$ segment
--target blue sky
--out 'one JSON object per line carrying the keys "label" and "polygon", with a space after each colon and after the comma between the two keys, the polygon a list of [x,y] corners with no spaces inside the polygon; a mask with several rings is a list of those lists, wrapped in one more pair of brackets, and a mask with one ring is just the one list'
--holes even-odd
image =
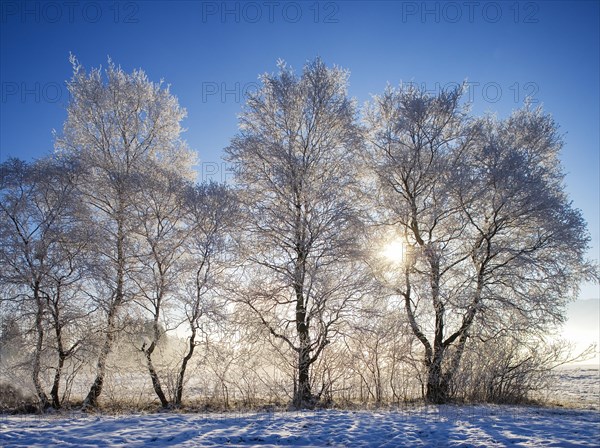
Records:
{"label": "blue sky", "polygon": [[[363,2],[357,1],[317,2],[259,1],[255,2],[175,1],[83,1],[59,2],[2,0],[0,14],[0,86],[0,162],[12,156],[30,160],[53,150],[52,129],[61,129],[68,97],[64,82],[70,77],[69,52],[73,52],[86,67],[106,65],[107,55],[126,69],[143,68],[153,80],[165,79],[188,112],[185,139],[198,152],[203,165],[199,169],[201,177],[227,178],[220,163],[222,151],[236,131],[237,121],[245,90],[255,88],[258,74],[276,69],[275,63],[280,57],[299,70],[305,61],[319,55],[329,64],[336,64],[351,70],[349,94],[362,103],[383,90],[387,83],[414,82],[434,91],[446,85],[467,80],[475,114],[491,111],[503,117],[522,104],[526,94],[542,104],[561,126],[566,144],[561,157],[567,174],[566,185],[576,207],[582,210],[594,239],[590,257],[598,261],[600,246],[599,175],[600,71],[600,1],[538,2]],[[600,295],[597,285],[585,285],[580,298],[596,298]]]}

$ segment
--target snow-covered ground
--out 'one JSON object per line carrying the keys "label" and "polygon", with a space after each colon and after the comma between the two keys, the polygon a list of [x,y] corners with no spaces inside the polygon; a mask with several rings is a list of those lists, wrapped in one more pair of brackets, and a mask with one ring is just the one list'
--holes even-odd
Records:
{"label": "snow-covered ground", "polygon": [[398,410],[376,411],[328,411],[236,414],[182,414],[166,413],[116,416],[73,414],[67,417],[0,416],[0,447],[40,447],[44,446],[81,447],[119,446],[125,447],[166,446],[194,447],[207,446],[262,446],[365,447],[369,446],[396,447],[479,446],[483,447],[510,446],[568,447],[597,446],[600,439],[600,415],[599,411],[487,405],[483,406],[427,406]]}
{"label": "snow-covered ground", "polygon": [[560,369],[555,372],[552,383],[543,397],[547,403],[570,407],[600,410],[600,371],[597,366],[587,365],[589,366],[572,366]]}

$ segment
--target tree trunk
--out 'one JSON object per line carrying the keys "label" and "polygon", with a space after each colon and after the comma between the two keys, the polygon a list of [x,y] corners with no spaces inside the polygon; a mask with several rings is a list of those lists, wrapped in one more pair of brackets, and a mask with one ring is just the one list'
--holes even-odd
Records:
{"label": "tree trunk", "polygon": [[125,240],[123,199],[119,196],[119,211],[117,217],[117,257],[116,286],[115,295],[110,304],[107,321],[107,329],[104,343],[97,362],[97,375],[84,401],[82,406],[84,410],[89,407],[95,408],[98,404],[98,399],[102,392],[106,369],[106,363],[108,356],[111,352],[115,337],[117,312],[121,306],[124,300],[125,264],[125,257],[124,248]]}
{"label": "tree trunk", "polygon": [[63,343],[59,342],[59,349],[58,363],[55,374],[52,388],[50,393],[52,400],[52,406],[56,409],[60,409],[61,405],[59,394],[60,381],[63,367],[65,362],[66,356],[62,349],[62,344]]}
{"label": "tree trunk", "polygon": [[438,354],[434,359],[428,369],[428,373],[426,389],[426,399],[429,403],[438,404],[444,404],[448,398],[448,385],[443,374],[441,365],[443,357]]}
{"label": "tree trunk", "polygon": [[472,325],[478,309],[478,305],[481,299],[483,287],[483,267],[479,269],[478,284],[474,300],[465,314],[460,328],[453,334],[443,342],[442,347],[444,351],[448,348],[458,339],[455,349],[447,364],[446,371],[441,374],[440,385],[442,386],[441,395],[437,394],[443,399],[447,399],[450,384],[455,374],[458,370],[465,348],[468,337],[468,333]]}
{"label": "tree trunk", "polygon": [[[310,348],[310,338],[308,325],[306,322],[306,312],[302,284],[302,280],[298,280],[295,286],[296,294],[296,328],[299,339],[298,358],[298,384],[293,401],[296,408],[312,407],[314,405],[310,382],[310,367],[311,363]],[[303,278],[303,272],[296,278]]]}
{"label": "tree trunk", "polygon": [[50,393],[52,401],[53,408],[57,409],[61,409],[61,401],[59,396],[60,382],[65,361],[72,352],[75,347],[74,345],[68,352],[65,352],[62,337],[62,326],[60,320],[60,313],[58,305],[60,298],[60,288],[57,294],[56,301],[52,305],[49,303],[51,307],[53,317],[55,333],[56,337],[58,360],[53,382],[52,388]]}
{"label": "tree trunk", "polygon": [[447,400],[448,386],[442,373],[442,365],[445,355],[444,332],[444,326],[445,308],[440,298],[440,274],[439,261],[433,250],[429,255],[429,260],[431,269],[430,280],[430,284],[432,292],[432,301],[435,313],[435,325],[433,349],[433,356],[431,360],[428,364],[428,375],[426,393],[426,400],[431,403],[442,404]]}
{"label": "tree trunk", "polygon": [[195,347],[196,330],[192,327],[192,333],[189,340],[188,353],[184,357],[179,371],[176,386],[174,406],[180,407],[182,403],[183,387],[185,374],[187,366],[189,361],[193,355]]}
{"label": "tree trunk", "polygon": [[107,331],[104,343],[97,362],[97,372],[96,377],[83,403],[83,409],[94,408],[98,406],[98,399],[102,392],[106,370],[106,363],[109,353],[111,352],[115,337],[114,308],[109,314]]}
{"label": "tree trunk", "polygon": [[148,370],[151,378],[153,387],[156,394],[160,401],[163,408],[169,407],[169,403],[162,389],[159,377],[153,365],[151,357],[152,353],[154,350],[155,344],[153,343],[148,350],[143,350],[146,358]]}
{"label": "tree trunk", "polygon": [[301,334],[301,347],[298,356],[298,385],[294,399],[294,407],[299,408],[311,407],[314,405],[310,381],[310,352],[309,345],[307,341],[308,337],[308,331],[304,334]]}
{"label": "tree trunk", "polygon": [[293,286],[296,299],[295,322],[297,335],[299,339],[298,356],[298,384],[294,396],[293,403],[296,408],[312,407],[314,399],[310,386],[311,344],[309,330],[309,319],[307,319],[307,312],[308,300],[305,296],[304,288],[305,284],[307,252],[306,243],[306,228],[304,220],[302,207],[303,203],[302,188],[298,185],[294,185],[295,209],[295,249],[296,255],[294,271]]}
{"label": "tree trunk", "polygon": [[46,394],[44,391],[39,377],[41,368],[41,355],[43,347],[44,332],[43,319],[44,307],[40,295],[40,287],[37,282],[34,286],[34,300],[35,298],[37,308],[36,313],[36,321],[35,319],[37,335],[32,370],[32,379],[38,400],[38,404],[41,411],[48,407],[48,399]]}
{"label": "tree trunk", "polygon": [[153,340],[148,349],[142,348],[146,358],[147,366],[150,375],[154,390],[161,403],[161,407],[165,408],[169,406],[169,403],[162,388],[159,376],[154,367],[152,361],[152,355],[160,338],[160,332],[158,320],[159,320],[160,306],[161,301],[158,299],[154,314],[153,327]]}
{"label": "tree trunk", "polygon": [[375,391],[375,401],[377,406],[381,405],[383,401],[383,388],[381,370],[379,359],[379,340],[377,340],[375,345],[374,362],[374,369]]}

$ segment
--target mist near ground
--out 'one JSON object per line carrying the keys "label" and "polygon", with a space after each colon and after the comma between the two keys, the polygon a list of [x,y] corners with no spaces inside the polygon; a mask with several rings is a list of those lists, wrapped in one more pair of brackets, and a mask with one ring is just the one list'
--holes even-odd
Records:
{"label": "mist near ground", "polygon": [[584,350],[591,344],[597,344],[595,357],[593,358],[569,364],[575,366],[593,366],[598,367],[600,364],[599,345],[600,347],[600,299],[596,299],[578,300],[569,304],[567,312],[567,320],[562,331],[562,337],[576,344],[576,350],[580,352]]}

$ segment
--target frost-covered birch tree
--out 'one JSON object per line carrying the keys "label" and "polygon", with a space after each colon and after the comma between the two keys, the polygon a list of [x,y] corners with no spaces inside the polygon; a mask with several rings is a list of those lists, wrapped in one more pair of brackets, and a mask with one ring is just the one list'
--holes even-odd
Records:
{"label": "frost-covered birch tree", "polygon": [[426,375],[426,399],[438,403],[447,400],[449,387],[476,319],[491,333],[500,329],[516,331],[509,316],[515,312],[525,317],[528,328],[547,328],[547,324],[561,320],[564,306],[581,279],[595,276],[594,269],[584,258],[589,239],[581,213],[573,208],[565,193],[558,155],[561,145],[554,122],[539,110],[522,109],[503,121],[491,119],[471,120],[461,102],[460,88],[432,96],[413,86],[398,89],[388,88],[383,95],[375,98],[366,115],[369,142],[368,161],[377,179],[377,202],[381,223],[389,225],[403,239],[407,255],[402,266],[397,266],[392,288],[402,298],[412,332],[423,346]]}
{"label": "frost-covered birch tree", "polygon": [[[39,160],[31,164],[13,159],[0,165],[0,261],[2,267],[0,278],[4,301],[17,303],[22,323],[33,321],[34,344],[31,365],[31,377],[40,409],[45,409],[49,404],[58,409],[62,402],[59,393],[64,364],[76,351],[82,339],[75,330],[77,319],[86,313],[79,292],[83,285],[86,268],[85,257],[86,237],[80,223],[79,199],[76,192],[77,171],[73,166],[48,158]],[[48,369],[55,370],[49,399],[41,379]],[[55,357],[56,362],[42,366],[43,358]]]}
{"label": "frost-covered birch tree", "polygon": [[336,334],[336,328],[350,304],[361,294],[360,269],[352,264],[357,235],[361,232],[352,195],[356,180],[354,158],[361,143],[360,131],[356,123],[356,108],[346,93],[348,72],[336,67],[328,69],[320,58],[306,64],[300,77],[281,61],[278,74],[261,75],[261,88],[255,93],[250,94],[240,118],[240,131],[226,150],[228,160],[237,165],[236,184],[247,219],[243,226],[243,243],[241,255],[245,269],[237,291],[238,300],[246,306],[271,337],[287,346],[291,354],[290,363],[296,369],[293,404],[298,407],[312,406],[320,396],[311,386],[311,367]]}
{"label": "frost-covered birch tree", "polygon": [[[149,163],[144,172],[137,176],[136,201],[133,205],[136,241],[136,272],[131,276],[137,287],[136,301],[150,324],[151,331],[138,348],[143,353],[154,390],[163,407],[180,406],[182,402],[187,368],[200,341],[201,331],[216,316],[224,313],[215,296],[225,264],[228,236],[236,222],[236,198],[227,186],[214,183],[194,185],[173,172]],[[177,366],[174,380],[165,376],[155,364],[155,352],[169,331],[177,328],[185,337],[185,344],[180,356],[171,356]]]}
{"label": "frost-covered birch tree", "polygon": [[468,267],[472,280],[464,314],[459,321],[459,328],[448,337],[458,343],[450,358],[449,373],[457,369],[475,318],[479,318],[480,335],[486,338],[503,331],[510,332],[516,339],[518,334],[543,334],[554,325],[565,322],[565,305],[577,295],[578,284],[582,280],[597,280],[597,268],[585,258],[590,236],[580,211],[574,208],[565,191],[564,176],[559,157],[563,144],[555,121],[541,109],[526,105],[503,120],[488,116],[475,123],[475,143],[461,162],[461,176],[464,186],[455,192],[460,197],[461,211],[467,221],[466,246],[469,250]]}
{"label": "frost-covered birch tree", "polygon": [[132,278],[139,290],[135,301],[142,309],[151,326],[150,334],[147,340],[142,341],[139,349],[143,353],[154,390],[163,407],[167,407],[170,403],[158,370],[155,366],[153,358],[155,351],[164,338],[164,334],[176,327],[179,317],[172,315],[177,313],[176,298],[180,295],[186,255],[185,244],[191,232],[191,228],[186,221],[186,192],[191,186],[176,173],[162,169],[154,163],[147,163],[146,168],[136,176],[136,200],[132,209],[136,223],[134,232],[137,237],[136,246],[136,260],[138,267]]}
{"label": "frost-covered birch tree", "polygon": [[231,236],[239,219],[238,204],[235,195],[227,186],[215,183],[203,183],[188,189],[185,198],[185,218],[189,231],[185,244],[187,261],[182,280],[182,292],[178,298],[178,307],[182,317],[181,329],[186,333],[185,347],[178,367],[173,396],[173,404],[179,407],[182,403],[188,365],[201,342],[200,338],[213,323],[221,324],[226,314],[226,304],[218,292],[223,290],[225,270],[230,265],[229,252],[232,243]]}
{"label": "frost-covered birch tree", "polygon": [[93,227],[101,242],[95,249],[101,261],[97,277],[100,285],[96,299],[105,316],[104,339],[97,361],[96,377],[84,402],[84,407],[95,407],[103,388],[107,358],[113,346],[119,315],[123,308],[133,297],[136,288],[130,277],[136,254],[132,253],[132,236],[134,228],[132,202],[135,198],[136,183],[131,180],[150,161],[177,172],[184,176],[191,176],[191,168],[194,158],[181,138],[181,121],[187,113],[179,105],[177,100],[163,84],[151,82],[143,71],[135,70],[129,74],[109,60],[107,69],[92,69],[89,73],[72,55],[73,77],[68,83],[70,98],[62,134],[57,137],[55,146],[60,155],[76,159],[85,173],[85,181],[78,187],[90,211],[89,225]]}

